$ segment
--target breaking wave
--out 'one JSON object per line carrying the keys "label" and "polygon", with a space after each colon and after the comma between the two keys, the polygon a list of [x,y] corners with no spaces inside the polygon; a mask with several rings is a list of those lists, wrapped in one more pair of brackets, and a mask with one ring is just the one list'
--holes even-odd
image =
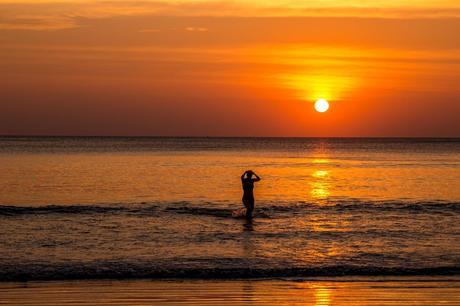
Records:
{"label": "breaking wave", "polygon": [[[164,213],[190,215],[222,217],[231,217],[233,211],[240,207],[240,203],[227,204],[203,203],[190,203],[182,201],[183,202],[165,203],[131,203],[107,205],[55,205],[33,206],[18,206],[0,205],[0,216],[36,215],[57,214],[126,214],[149,215]],[[280,215],[327,211],[339,213],[348,211],[359,212],[374,212],[397,211],[415,213],[450,214],[455,214],[460,213],[460,202],[432,201],[419,202],[415,201],[372,201],[352,200],[348,199],[346,200],[332,200],[319,203],[299,202],[284,202],[256,203],[256,210],[257,216],[262,218],[273,217]]]}
{"label": "breaking wave", "polygon": [[362,266],[339,265],[320,267],[265,268],[236,267],[189,268],[164,268],[146,264],[141,265],[121,263],[103,263],[99,262],[95,264],[81,264],[73,263],[58,265],[28,265],[0,267],[0,281],[61,280],[90,279],[134,279],[139,278],[162,279],[227,279],[260,278],[307,277],[365,276],[433,276],[460,275],[460,266],[449,266],[410,268],[394,267]]}

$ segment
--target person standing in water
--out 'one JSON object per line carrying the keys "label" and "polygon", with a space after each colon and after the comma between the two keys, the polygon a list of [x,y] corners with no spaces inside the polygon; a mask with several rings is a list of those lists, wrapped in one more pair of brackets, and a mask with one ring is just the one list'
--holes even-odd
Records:
{"label": "person standing in water", "polygon": [[[253,191],[254,187],[254,182],[257,182],[261,180],[260,177],[251,170],[246,170],[241,177],[243,192],[243,196],[242,201],[244,205],[246,208],[246,217],[248,218],[252,218],[252,214],[254,209],[254,203],[255,203]],[[254,176],[255,178],[252,177]]]}

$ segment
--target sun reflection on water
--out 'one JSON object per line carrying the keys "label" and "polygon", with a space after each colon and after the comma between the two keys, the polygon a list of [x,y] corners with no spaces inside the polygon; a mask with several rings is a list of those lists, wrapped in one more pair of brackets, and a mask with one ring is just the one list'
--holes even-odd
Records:
{"label": "sun reflection on water", "polygon": [[329,181],[329,177],[330,173],[329,170],[317,170],[312,173],[313,182],[312,180],[311,185],[311,196],[316,199],[323,199],[327,198],[330,194]]}
{"label": "sun reflection on water", "polygon": [[330,289],[325,287],[319,287],[315,288],[315,306],[326,306],[330,305],[330,299],[331,301],[330,294]]}
{"label": "sun reflection on water", "polygon": [[316,158],[312,160],[312,163],[315,164],[325,164],[329,163],[329,160],[325,158]]}

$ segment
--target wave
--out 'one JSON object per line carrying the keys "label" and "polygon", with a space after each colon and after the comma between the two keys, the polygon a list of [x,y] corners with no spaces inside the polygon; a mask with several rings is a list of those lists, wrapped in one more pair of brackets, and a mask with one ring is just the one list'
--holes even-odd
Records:
{"label": "wave", "polygon": [[344,200],[339,199],[335,200],[330,200],[319,208],[322,209],[328,210],[347,211],[406,211],[416,213],[424,213],[422,212],[431,213],[456,212],[460,212],[460,202],[452,202],[436,200],[432,201],[407,201],[402,200],[374,201],[369,201],[353,199],[348,199]]}
{"label": "wave", "polygon": [[49,205],[45,206],[34,207],[12,206],[0,206],[0,215],[12,216],[17,215],[21,215],[34,214],[38,215],[45,214],[75,214],[98,213],[102,213],[115,212],[125,210],[121,207],[105,207],[89,205],[73,205],[69,206],[63,205]]}
{"label": "wave", "polygon": [[340,265],[320,267],[266,268],[252,268],[248,267],[234,268],[219,267],[213,268],[158,268],[147,265],[132,265],[120,263],[113,263],[109,265],[100,264],[96,265],[80,264],[75,263],[53,266],[15,265],[13,269],[6,267],[0,268],[0,281],[22,281],[45,280],[66,280],[89,279],[134,279],[138,278],[161,279],[224,279],[263,278],[304,277],[374,276],[460,276],[460,266],[448,266],[413,268],[369,266],[362,266]]}
{"label": "wave", "polygon": [[227,217],[231,216],[232,212],[232,210],[227,208],[221,208],[199,207],[195,207],[179,206],[177,207],[166,207],[165,211],[179,214],[200,215],[205,215],[219,217]]}
{"label": "wave", "polygon": [[[34,206],[22,206],[0,205],[0,216],[38,215],[55,214],[131,214],[151,216],[153,214],[165,213],[202,216],[209,216],[225,218],[230,217],[235,209],[239,208],[241,204],[203,203],[192,203],[181,201],[183,202],[161,203],[136,203],[109,205],[56,205]],[[398,212],[396,211],[415,213],[446,214],[455,214],[460,213],[460,202],[433,201],[368,201],[349,199],[344,200],[329,200],[318,203],[303,202],[286,202],[256,203],[256,216],[262,218],[271,218],[279,216],[303,213],[311,213],[325,211],[332,213],[355,212]]]}
{"label": "wave", "polygon": [[[390,201],[381,202],[351,201],[331,201],[320,203],[299,202],[283,203],[264,203],[256,204],[255,215],[259,218],[270,218],[286,216],[288,217],[295,214],[323,212],[333,213],[356,212],[360,213],[389,212],[404,212],[416,214],[418,213],[441,214],[456,214],[460,213],[460,203],[456,202],[444,202],[440,201],[424,202],[412,202]],[[209,203],[206,207],[190,205],[185,205],[170,207],[166,208],[166,211],[179,214],[199,215],[221,217],[230,217],[235,208],[212,208],[213,204]]]}

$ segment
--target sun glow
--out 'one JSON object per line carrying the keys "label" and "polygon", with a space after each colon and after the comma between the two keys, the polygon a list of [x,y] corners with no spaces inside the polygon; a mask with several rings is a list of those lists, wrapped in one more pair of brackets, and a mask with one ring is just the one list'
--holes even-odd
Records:
{"label": "sun glow", "polygon": [[327,100],[323,99],[318,99],[315,103],[314,107],[317,112],[322,112],[320,113],[326,112],[329,108],[329,104]]}
{"label": "sun glow", "polygon": [[[352,92],[356,90],[357,84],[357,77],[353,77],[351,75],[344,75],[340,73],[335,73],[331,71],[330,73],[309,75],[307,74],[298,74],[284,75],[282,79],[287,88],[292,89],[298,100],[311,101],[319,101],[324,100],[324,102],[320,102],[320,104],[324,105],[328,104],[328,100],[332,99],[336,101],[346,98]],[[321,111],[317,109],[319,112],[323,112],[327,110],[327,108],[323,108],[325,110]]]}

